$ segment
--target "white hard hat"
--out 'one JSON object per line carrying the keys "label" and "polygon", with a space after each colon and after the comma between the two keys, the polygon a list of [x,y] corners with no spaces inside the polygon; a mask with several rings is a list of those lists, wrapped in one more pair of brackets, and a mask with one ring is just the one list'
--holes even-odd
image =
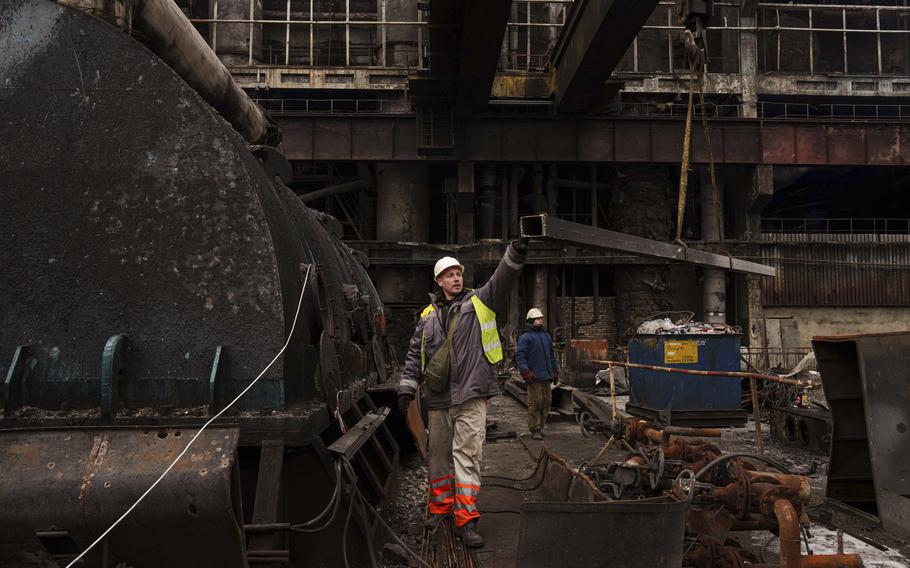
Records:
{"label": "white hard hat", "polygon": [[442,258],[437,261],[434,267],[434,278],[438,278],[443,272],[449,268],[454,267],[458,267],[463,273],[464,269],[464,266],[460,264],[458,260],[452,257],[447,256]]}
{"label": "white hard hat", "polygon": [[536,308],[531,308],[527,313],[526,319],[531,320],[544,317],[543,313],[540,309]]}

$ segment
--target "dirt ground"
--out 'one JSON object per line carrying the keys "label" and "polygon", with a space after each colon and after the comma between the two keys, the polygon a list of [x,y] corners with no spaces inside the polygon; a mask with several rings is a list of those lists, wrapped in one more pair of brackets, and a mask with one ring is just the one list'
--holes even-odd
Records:
{"label": "dirt ground", "polygon": [[[836,517],[832,520],[823,507],[827,465],[827,457],[776,443],[769,437],[769,426],[765,422],[762,429],[766,455],[784,464],[793,472],[809,477],[813,490],[812,503],[808,509],[813,522],[810,532],[809,546],[814,553],[836,552],[837,535],[834,521],[844,530],[844,552],[861,554],[866,567],[889,568],[910,567],[910,545],[876,528],[850,518]],[[523,479],[533,473],[541,449],[545,446],[576,468],[595,457],[606,440],[602,434],[584,438],[574,420],[551,420],[546,429],[544,441],[532,440],[528,435],[526,408],[508,394],[490,399],[488,418],[496,421],[495,433],[515,432],[516,436],[487,440],[484,456],[484,475]],[[403,456],[400,474],[401,491],[398,500],[383,507],[382,514],[404,542],[413,550],[419,550],[426,495],[426,465],[418,453]],[[726,452],[755,451],[755,436],[754,423],[750,422],[743,428],[725,429],[719,444]],[[746,547],[762,554],[767,562],[776,562],[778,549],[777,538],[767,532],[739,533],[740,542]],[[488,541],[489,546],[478,550],[477,557],[482,566],[498,566],[496,545]],[[381,565],[386,568],[396,568],[416,565],[386,550]],[[625,457],[625,450],[612,448],[600,462],[618,461]],[[481,523],[479,532],[492,531]],[[484,511],[482,491],[479,508]],[[620,397],[618,407],[625,403],[625,397]]]}

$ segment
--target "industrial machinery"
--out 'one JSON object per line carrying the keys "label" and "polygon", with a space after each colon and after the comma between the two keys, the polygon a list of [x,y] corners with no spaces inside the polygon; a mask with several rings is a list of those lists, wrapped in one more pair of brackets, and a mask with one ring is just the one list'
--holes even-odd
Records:
{"label": "industrial machinery", "polygon": [[[53,566],[70,562],[128,509],[183,450],[186,454],[122,523],[83,559],[86,566],[244,566],[266,562],[294,566],[341,566],[340,534],[349,530],[341,521],[322,525],[330,539],[304,526],[329,502],[354,501],[357,494],[375,503],[395,490],[398,448],[366,391],[386,378],[383,308],[360,259],[339,240],[337,221],[306,207],[287,186],[291,168],[280,152],[280,133],[240,88],[172,1],[158,0],[69,7],[46,0],[2,0],[0,26],[0,180],[0,371],[3,411],[0,421],[0,566]],[[360,420],[362,439],[334,453],[326,448]],[[356,533],[369,537],[374,526],[360,507]],[[200,426],[243,392],[243,396],[194,440]],[[357,484],[339,492],[340,476]]]}
{"label": "industrial machinery", "polygon": [[600,431],[611,436],[608,445],[618,439],[631,450],[623,461],[598,465],[600,455],[580,470],[608,497],[622,501],[670,497],[687,502],[686,521],[687,543],[683,565],[701,568],[745,566],[749,564],[768,565],[767,561],[741,546],[730,534],[739,531],[771,531],[777,534],[780,542],[779,566],[787,568],[815,566],[822,567],[862,567],[862,559],[857,554],[802,554],[801,539],[809,524],[805,509],[811,497],[810,479],[789,472],[784,466],[760,454],[724,453],[716,444],[690,437],[720,437],[720,430],[659,426],[616,409],[608,403],[580,392],[575,392],[576,402],[585,409],[581,428]]}

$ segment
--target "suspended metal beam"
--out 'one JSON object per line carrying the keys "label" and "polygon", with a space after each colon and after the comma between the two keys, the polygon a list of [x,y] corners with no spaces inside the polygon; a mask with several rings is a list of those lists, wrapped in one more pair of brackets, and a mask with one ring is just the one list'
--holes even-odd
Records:
{"label": "suspended metal beam", "polygon": [[750,273],[765,276],[776,276],[776,270],[772,267],[728,256],[686,247],[676,243],[668,243],[635,236],[624,233],[597,228],[552,217],[546,214],[539,214],[520,218],[520,229],[522,237],[550,239],[577,245],[667,260],[678,261],[706,267],[727,269],[736,272]]}
{"label": "suspended metal beam", "polygon": [[603,105],[620,89],[618,84],[607,85],[607,81],[638,33],[658,4],[658,0],[578,0],[573,6],[554,53],[553,63],[555,70],[555,89],[556,101],[561,110],[580,111],[598,104]]}

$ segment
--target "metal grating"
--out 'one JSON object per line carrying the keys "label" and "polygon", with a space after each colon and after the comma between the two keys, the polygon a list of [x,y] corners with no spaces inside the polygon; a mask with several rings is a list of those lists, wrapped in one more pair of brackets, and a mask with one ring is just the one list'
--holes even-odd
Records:
{"label": "metal grating", "polygon": [[450,155],[454,153],[455,141],[454,112],[451,106],[422,105],[417,107],[416,117],[417,121],[418,143],[417,152],[421,155]]}

